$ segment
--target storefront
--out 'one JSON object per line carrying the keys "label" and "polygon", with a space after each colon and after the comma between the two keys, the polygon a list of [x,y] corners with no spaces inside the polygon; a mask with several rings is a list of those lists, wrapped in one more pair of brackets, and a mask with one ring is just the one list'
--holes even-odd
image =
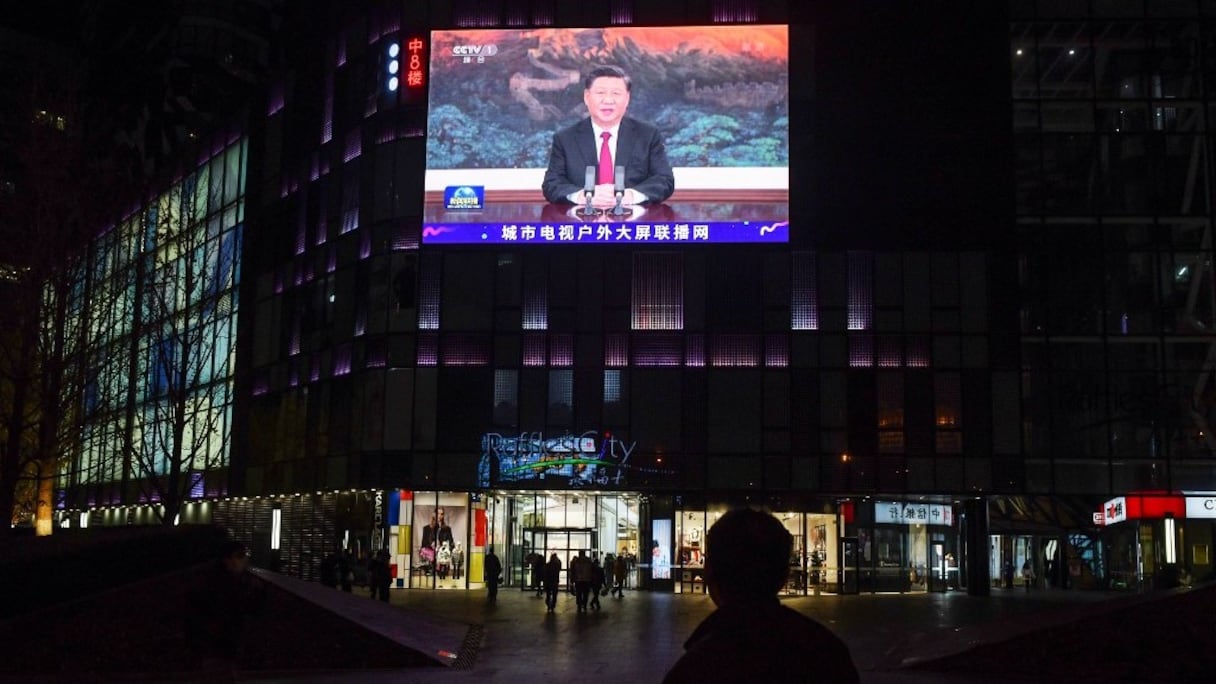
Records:
{"label": "storefront", "polygon": [[1186,492],[1179,494],[1129,494],[1108,500],[1094,517],[1104,528],[1108,588],[1138,590],[1156,587],[1166,588],[1210,579],[1213,574],[1212,547],[1216,524],[1216,492]]}
{"label": "storefront", "polygon": [[844,562],[840,589],[846,593],[913,592],[939,592],[960,588],[958,531],[952,505],[948,503],[885,501],[863,502],[856,505],[856,523],[846,523],[846,535],[841,545]]}
{"label": "storefront", "polygon": [[[789,596],[836,592],[838,588],[839,542],[837,513],[828,512],[774,511],[773,515],[781,521],[793,540],[789,577],[782,593]],[[654,563],[653,576],[657,579],[664,575],[673,580],[673,590],[677,593],[702,593],[707,591],[704,581],[705,536],[708,530],[729,508],[725,505],[712,505],[705,507],[676,509],[674,519],[674,546],[664,547],[662,529],[656,529],[656,540],[659,544],[659,560]],[[661,564],[664,557],[671,558],[670,567]],[[830,510],[833,505],[824,503],[823,508]]]}

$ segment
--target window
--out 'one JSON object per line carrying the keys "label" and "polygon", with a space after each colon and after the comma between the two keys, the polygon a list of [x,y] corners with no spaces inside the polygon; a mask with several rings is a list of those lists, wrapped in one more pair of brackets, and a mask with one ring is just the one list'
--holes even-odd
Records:
{"label": "window", "polygon": [[635,254],[633,260],[632,305],[632,330],[682,330],[684,323],[683,298],[683,265],[682,254],[677,252],[644,252]]}

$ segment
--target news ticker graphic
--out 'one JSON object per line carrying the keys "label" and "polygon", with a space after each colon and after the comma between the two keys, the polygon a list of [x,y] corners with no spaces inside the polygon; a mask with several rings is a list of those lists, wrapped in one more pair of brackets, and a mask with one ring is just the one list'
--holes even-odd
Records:
{"label": "news ticker graphic", "polygon": [[709,222],[643,223],[618,223],[608,222],[586,223],[433,223],[423,226],[422,244],[544,244],[612,244],[783,243],[789,242],[789,221],[770,222],[756,221],[713,221]]}

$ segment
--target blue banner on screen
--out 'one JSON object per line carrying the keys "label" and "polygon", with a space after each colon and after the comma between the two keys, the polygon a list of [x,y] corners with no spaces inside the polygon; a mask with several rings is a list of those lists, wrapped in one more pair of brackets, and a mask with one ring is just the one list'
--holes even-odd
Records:
{"label": "blue banner on screen", "polygon": [[777,25],[684,27],[613,27],[582,29],[535,29],[442,30],[432,32],[426,169],[422,243],[429,245],[518,243],[625,244],[636,242],[719,243],[789,242],[789,171],[788,26]]}
{"label": "blue banner on screen", "polygon": [[484,208],[484,186],[474,186],[465,185],[461,186],[449,186],[444,189],[444,207],[449,210],[480,210]]}
{"label": "blue banner on screen", "polygon": [[625,244],[636,243],[681,244],[704,243],[788,243],[788,223],[719,222],[691,224],[629,224],[625,223],[577,224],[541,224],[457,223],[423,227],[423,242],[427,244],[543,244]]}

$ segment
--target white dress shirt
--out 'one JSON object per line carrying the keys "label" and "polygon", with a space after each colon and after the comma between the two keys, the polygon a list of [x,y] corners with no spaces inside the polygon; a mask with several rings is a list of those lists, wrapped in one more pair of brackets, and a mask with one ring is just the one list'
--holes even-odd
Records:
{"label": "white dress shirt", "polygon": [[[613,168],[617,167],[617,144],[620,123],[612,127],[605,129],[592,122],[594,146],[596,152],[597,168],[600,149],[603,143],[601,136],[603,132],[609,132],[608,147],[613,163]],[[625,204],[640,204],[646,200],[645,195],[631,188],[627,188],[623,199]],[[585,201],[583,190],[571,194],[568,198],[573,203],[581,203]]]}

